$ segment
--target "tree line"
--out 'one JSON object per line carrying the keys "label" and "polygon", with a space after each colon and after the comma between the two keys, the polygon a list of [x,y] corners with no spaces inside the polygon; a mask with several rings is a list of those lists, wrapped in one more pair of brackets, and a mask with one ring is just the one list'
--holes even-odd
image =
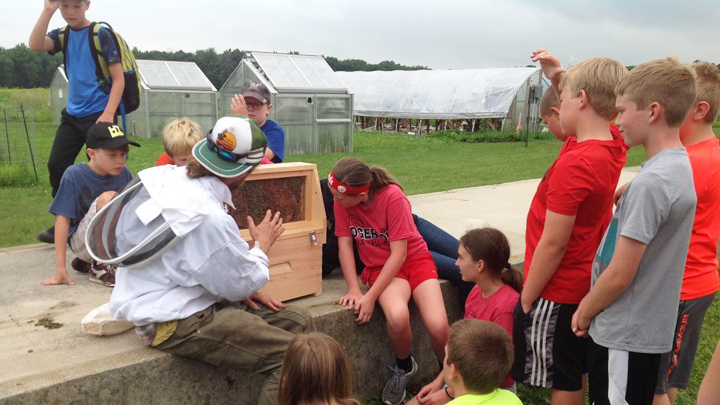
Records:
{"label": "tree line", "polygon": [[[31,51],[26,44],[20,44],[8,49],[0,47],[0,87],[17,88],[28,88],[49,87],[58,66],[62,64],[63,59],[61,53],[51,56],[46,53],[39,53]],[[195,62],[217,89],[221,88],[225,81],[232,73],[244,56],[244,52],[238,49],[229,49],[219,53],[213,48],[193,52],[177,51],[142,51],[137,48],[132,48],[136,59],[155,60],[180,61]],[[359,59],[350,59],[342,60],[329,56],[325,59],[335,71],[410,70],[429,69],[424,66],[407,66],[391,61],[383,61],[377,64],[373,64]],[[299,52],[290,52],[296,54]]]}

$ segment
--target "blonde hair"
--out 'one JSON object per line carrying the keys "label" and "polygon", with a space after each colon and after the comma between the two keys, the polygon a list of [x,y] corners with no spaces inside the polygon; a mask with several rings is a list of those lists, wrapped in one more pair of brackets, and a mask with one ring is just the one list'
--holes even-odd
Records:
{"label": "blonde hair", "polygon": [[336,179],[343,183],[353,187],[359,187],[370,184],[368,195],[371,200],[377,191],[392,184],[400,186],[393,176],[384,168],[377,166],[368,167],[362,160],[351,157],[346,157],[339,160],[331,170]]}
{"label": "blonde hair", "polygon": [[499,384],[506,378],[513,362],[514,354],[512,341],[507,331],[500,326],[492,322],[475,319],[465,319],[455,322],[449,329],[447,361],[449,365],[455,365],[464,383],[466,389],[476,394],[487,394],[498,388]]}
{"label": "blonde hair", "polygon": [[541,99],[539,108],[540,110],[540,117],[548,117],[552,115],[551,107],[559,108],[560,103],[558,99],[556,91],[551,87],[546,90]]}
{"label": "blonde hair", "polygon": [[278,404],[283,405],[320,404],[325,405],[340,405],[359,404],[351,398],[352,388],[352,379],[348,358],[338,343],[330,336],[317,332],[296,335],[290,342],[283,361],[279,377]]}
{"label": "blonde hair", "polygon": [[694,104],[703,101],[707,102],[710,108],[704,119],[706,123],[713,123],[716,119],[720,110],[720,69],[715,65],[708,62],[696,62],[689,66],[694,70],[696,77],[696,96]]}
{"label": "blonde hair", "polygon": [[572,97],[578,97],[583,89],[586,93],[589,103],[597,114],[609,121],[617,116],[615,88],[622,78],[628,74],[627,68],[617,60],[609,58],[592,58],[570,68],[563,77],[561,84],[562,91],[571,91]]}
{"label": "blonde hair", "polygon": [[162,133],[162,137],[165,150],[170,157],[187,154],[191,150],[194,145],[205,137],[202,129],[199,124],[187,118],[180,118],[172,121],[165,126]]}
{"label": "blonde hair", "polygon": [[695,75],[689,67],[682,65],[675,56],[667,58],[655,60],[641,64],[634,68],[630,72],[617,86],[615,91],[618,96],[626,96],[636,104],[638,109],[644,109],[654,102],[661,104],[665,111],[666,124],[671,127],[679,127],[684,121],[693,104],[696,96],[695,83]]}

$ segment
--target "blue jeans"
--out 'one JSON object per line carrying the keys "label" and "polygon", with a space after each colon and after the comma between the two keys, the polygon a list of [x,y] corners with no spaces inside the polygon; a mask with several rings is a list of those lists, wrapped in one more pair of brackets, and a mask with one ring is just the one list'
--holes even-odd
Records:
{"label": "blue jeans", "polygon": [[471,282],[467,282],[463,281],[458,268],[455,264],[458,257],[459,240],[430,222],[414,214],[412,215],[419,232],[425,241],[437,267],[439,278],[450,281],[457,285],[461,307],[464,311],[465,302],[470,291],[475,284]]}

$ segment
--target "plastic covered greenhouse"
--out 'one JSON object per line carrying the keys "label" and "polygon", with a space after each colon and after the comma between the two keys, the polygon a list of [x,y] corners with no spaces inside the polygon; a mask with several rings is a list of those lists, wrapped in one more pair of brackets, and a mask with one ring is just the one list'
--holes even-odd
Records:
{"label": "plastic covered greenhouse", "polygon": [[[336,73],[355,95],[354,114],[358,116],[411,119],[442,119],[447,120],[501,118],[503,128],[510,127],[514,129],[519,121],[524,122],[527,114],[527,101],[531,86],[541,84],[541,73],[539,68],[489,68],[483,69],[398,71],[348,72]],[[537,109],[531,109],[531,115],[537,115]]]}
{"label": "plastic covered greenhouse", "polygon": [[230,102],[233,96],[241,91],[243,84],[247,81],[258,81],[266,85],[270,91],[273,106],[269,118],[281,125],[285,131],[286,154],[333,152],[352,152],[353,114],[353,95],[335,73],[322,56],[255,52],[246,52],[242,60],[220,90],[221,115],[231,115]]}
{"label": "plastic covered greenhouse", "polygon": [[[217,91],[210,81],[194,62],[159,61],[151,60],[137,60],[142,86],[141,104],[137,110],[127,116],[128,133],[142,137],[160,137],[164,126],[173,119],[180,117],[187,117],[197,122],[205,129],[211,128],[217,119]],[[59,124],[61,110],[66,107],[67,93],[67,79],[62,65],[56,73],[51,84],[51,105],[54,123]]]}

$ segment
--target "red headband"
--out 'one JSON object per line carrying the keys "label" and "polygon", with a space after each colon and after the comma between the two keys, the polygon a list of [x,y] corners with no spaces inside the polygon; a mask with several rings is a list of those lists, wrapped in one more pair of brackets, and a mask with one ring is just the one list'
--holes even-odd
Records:
{"label": "red headband", "polygon": [[363,186],[357,187],[353,187],[345,184],[336,179],[333,173],[331,171],[328,176],[328,185],[336,190],[340,193],[348,195],[355,195],[359,194],[368,190],[371,184],[369,183]]}

